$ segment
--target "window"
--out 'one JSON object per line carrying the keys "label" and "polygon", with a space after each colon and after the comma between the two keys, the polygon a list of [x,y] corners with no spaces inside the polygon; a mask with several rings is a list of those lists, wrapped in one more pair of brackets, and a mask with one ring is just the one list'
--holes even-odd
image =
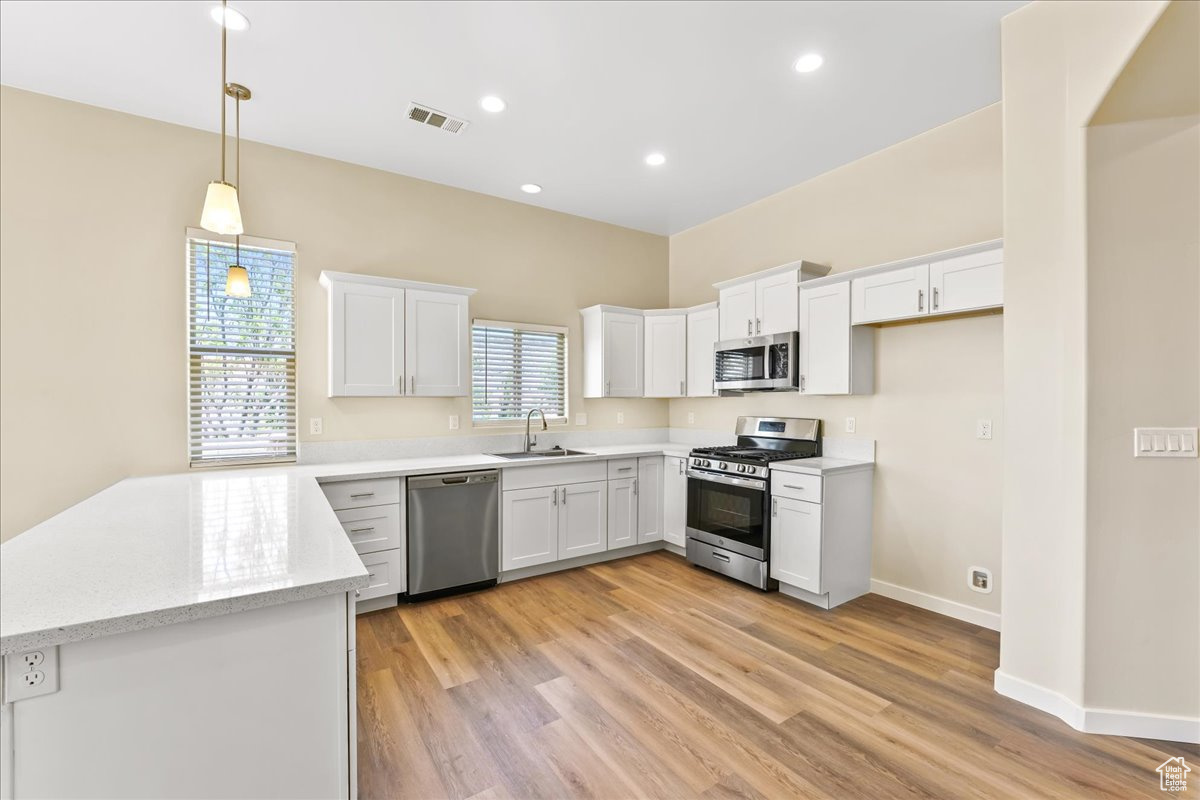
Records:
{"label": "window", "polygon": [[568,329],[554,326],[475,320],[472,327],[473,423],[488,424],[523,421],[533,408],[541,408],[549,421],[567,421],[566,341]]}
{"label": "window", "polygon": [[233,242],[205,231],[189,229],[187,238],[189,353],[189,462],[193,466],[294,461],[296,456],[296,410],[294,284],[295,247],[290,243],[241,237],[240,263],[249,273],[251,296],[243,298],[225,296],[227,267],[236,261]]}

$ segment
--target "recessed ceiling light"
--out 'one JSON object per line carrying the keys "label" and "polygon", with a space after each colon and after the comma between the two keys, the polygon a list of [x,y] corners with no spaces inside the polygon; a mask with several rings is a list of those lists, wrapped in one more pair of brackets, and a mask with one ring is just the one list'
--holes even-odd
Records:
{"label": "recessed ceiling light", "polygon": [[795,71],[802,73],[807,73],[812,72],[820,68],[823,64],[824,60],[822,56],[816,53],[809,53],[802,56],[795,62],[794,67]]}
{"label": "recessed ceiling light", "polygon": [[249,21],[245,14],[233,8],[229,7],[216,6],[211,9],[210,14],[211,18],[220,25],[224,18],[224,23],[228,30],[235,31],[242,31],[247,30],[250,26]]}
{"label": "recessed ceiling light", "polygon": [[666,160],[665,155],[657,151],[646,156],[644,160],[647,165],[654,166],[660,166],[664,164]]}
{"label": "recessed ceiling light", "polygon": [[483,109],[489,112],[496,113],[504,111],[506,107],[506,103],[502,98],[492,95],[482,97],[480,104]]}
{"label": "recessed ceiling light", "polygon": [[520,187],[523,192],[530,194],[536,194],[542,192],[542,188],[540,185],[529,183],[524,184]]}

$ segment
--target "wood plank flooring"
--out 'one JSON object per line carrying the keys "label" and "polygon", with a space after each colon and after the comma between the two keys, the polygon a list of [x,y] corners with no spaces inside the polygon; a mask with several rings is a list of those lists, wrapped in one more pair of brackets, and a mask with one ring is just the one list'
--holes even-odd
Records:
{"label": "wood plank flooring", "polygon": [[1161,798],[1155,767],[1172,755],[1200,759],[1197,746],[1080,734],[1055,718],[995,694],[991,681],[999,657],[997,633],[870,594],[828,613],[776,593],[765,594],[697,569],[672,554],[658,552],[499,586],[488,591],[363,615],[358,619],[359,789],[361,798],[484,798],[522,800],[529,798]]}

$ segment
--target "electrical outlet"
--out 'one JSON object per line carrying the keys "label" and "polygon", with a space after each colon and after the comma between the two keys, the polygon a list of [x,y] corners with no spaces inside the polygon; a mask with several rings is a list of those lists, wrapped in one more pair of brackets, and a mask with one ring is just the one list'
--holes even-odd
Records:
{"label": "electrical outlet", "polygon": [[856,419],[853,417],[845,417],[845,432],[851,434],[856,432]]}
{"label": "electrical outlet", "polygon": [[459,430],[459,416],[455,414],[449,416],[449,430]]}
{"label": "electrical outlet", "polygon": [[588,423],[588,418],[587,413],[583,412],[578,412],[576,415],[575,422],[576,426],[586,426]]}
{"label": "electrical outlet", "polygon": [[687,417],[687,422],[689,425],[695,423],[695,412],[688,412]]}
{"label": "electrical outlet", "polygon": [[310,418],[309,423],[309,431],[310,435],[323,435],[323,419],[318,417],[314,418]]}
{"label": "electrical outlet", "polygon": [[617,411],[616,418],[617,424],[624,424],[625,419],[623,411]]}
{"label": "electrical outlet", "polygon": [[992,439],[992,420],[988,419],[979,419],[977,422],[977,438],[983,440],[988,440]]}
{"label": "electrical outlet", "polygon": [[53,646],[12,654],[5,656],[4,671],[5,684],[3,702],[14,702],[58,691],[58,646]]}
{"label": "electrical outlet", "polygon": [[971,566],[968,571],[968,584],[971,589],[977,592],[984,593],[991,593],[993,586],[991,571],[983,567]]}

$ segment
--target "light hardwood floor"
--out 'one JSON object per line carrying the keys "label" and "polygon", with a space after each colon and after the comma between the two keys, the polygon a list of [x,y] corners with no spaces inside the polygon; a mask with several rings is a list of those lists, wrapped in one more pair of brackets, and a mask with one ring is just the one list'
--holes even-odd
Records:
{"label": "light hardwood floor", "polygon": [[870,594],[828,613],[776,593],[764,594],[692,567],[675,555],[659,552],[504,585],[484,592],[373,613],[358,618],[359,788],[361,798],[687,798],[691,797],[936,798],[1161,798],[1155,767],[1172,755],[1197,758],[1196,746],[1080,734],[1057,719],[995,694],[991,678],[999,657],[997,633]]}

